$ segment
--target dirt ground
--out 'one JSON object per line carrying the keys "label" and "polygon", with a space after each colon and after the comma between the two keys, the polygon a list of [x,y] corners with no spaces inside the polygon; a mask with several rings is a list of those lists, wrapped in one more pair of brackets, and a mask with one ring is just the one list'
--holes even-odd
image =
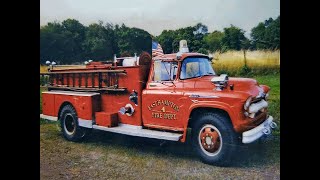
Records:
{"label": "dirt ground", "polygon": [[41,179],[143,179],[280,179],[280,140],[279,136],[273,136],[272,138],[249,145],[240,147],[241,150],[235,159],[231,167],[219,167],[205,164],[200,161],[192,150],[190,143],[171,142],[161,143],[164,141],[143,138],[133,137],[95,130],[84,142],[78,143],[71,142],[64,139],[57,123],[40,122],[40,175]]}

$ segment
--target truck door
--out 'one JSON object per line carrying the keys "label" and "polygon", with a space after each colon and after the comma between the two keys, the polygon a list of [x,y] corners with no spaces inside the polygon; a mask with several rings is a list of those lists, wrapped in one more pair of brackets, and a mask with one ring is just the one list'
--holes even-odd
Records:
{"label": "truck door", "polygon": [[149,81],[146,88],[143,92],[142,103],[142,117],[144,126],[155,128],[174,130],[183,130],[183,115],[185,110],[183,105],[186,99],[183,94],[180,82],[177,79],[178,62],[174,61],[169,61],[155,60],[152,67],[150,76]]}

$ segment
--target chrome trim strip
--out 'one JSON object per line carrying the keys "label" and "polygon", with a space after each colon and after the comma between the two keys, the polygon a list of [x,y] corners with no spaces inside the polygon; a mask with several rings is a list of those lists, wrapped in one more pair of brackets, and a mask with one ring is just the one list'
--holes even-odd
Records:
{"label": "chrome trim strip", "polygon": [[221,97],[212,95],[210,96],[211,95],[207,96],[195,94],[192,94],[188,97],[193,98],[219,98]]}
{"label": "chrome trim strip", "polygon": [[94,130],[95,129],[112,132],[122,134],[133,136],[144,137],[151,138],[168,140],[173,141],[179,141],[183,134],[178,133],[164,132],[155,130],[143,129],[142,126],[138,126],[123,124],[119,124],[118,126],[114,127],[110,127],[110,128],[102,126],[93,125]]}
{"label": "chrome trim strip", "polygon": [[100,95],[99,93],[87,92],[83,92],[67,91],[45,91],[47,92],[43,92],[41,93],[48,94],[52,94],[67,95],[82,96],[91,96]]}
{"label": "chrome trim strip", "polygon": [[79,118],[78,117],[79,126],[88,128],[92,128],[93,124],[92,126],[92,120],[87,120]]}
{"label": "chrome trim strip", "polygon": [[59,119],[57,117],[53,116],[43,115],[45,114],[40,114],[40,118],[53,121],[57,121]]}

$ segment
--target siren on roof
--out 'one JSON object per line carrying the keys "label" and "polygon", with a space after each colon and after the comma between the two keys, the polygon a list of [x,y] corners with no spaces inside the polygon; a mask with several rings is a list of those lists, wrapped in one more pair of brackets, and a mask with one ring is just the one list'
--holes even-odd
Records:
{"label": "siren on roof", "polygon": [[187,41],[185,40],[180,40],[179,45],[179,52],[184,53],[190,52],[189,51],[187,44]]}

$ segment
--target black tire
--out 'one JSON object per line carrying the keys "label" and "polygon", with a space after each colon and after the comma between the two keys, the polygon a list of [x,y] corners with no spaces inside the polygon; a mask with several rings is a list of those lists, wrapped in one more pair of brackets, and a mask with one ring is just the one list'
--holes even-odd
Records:
{"label": "black tire", "polygon": [[[204,163],[217,165],[220,166],[226,166],[230,165],[232,157],[234,156],[238,147],[240,141],[239,140],[238,135],[234,130],[229,118],[223,115],[218,113],[207,112],[200,115],[196,120],[193,126],[192,131],[192,144],[194,149],[200,158]],[[214,138],[212,137],[214,134]]]}
{"label": "black tire", "polygon": [[73,107],[74,106],[68,105],[66,105],[62,108],[60,116],[61,128],[63,135],[67,140],[77,142],[82,140],[86,134],[86,129],[79,126],[77,113]]}

